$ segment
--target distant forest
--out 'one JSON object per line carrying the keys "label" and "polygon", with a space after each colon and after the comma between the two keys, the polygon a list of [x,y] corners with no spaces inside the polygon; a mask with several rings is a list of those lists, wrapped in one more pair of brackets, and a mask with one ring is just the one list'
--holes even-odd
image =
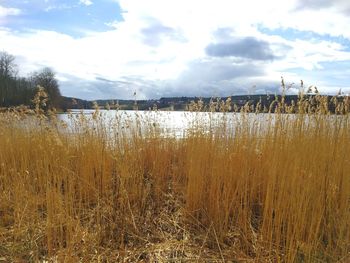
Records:
{"label": "distant forest", "polygon": [[7,52],[0,52],[0,108],[7,108],[13,106],[17,106],[21,105],[32,106],[33,104],[32,100],[37,92],[39,86],[43,87],[48,95],[47,108],[61,108],[62,104],[62,97],[59,88],[58,82],[53,71],[50,68],[46,67],[38,71],[32,73],[27,77],[22,77],[18,75],[18,67],[15,62],[15,57]]}

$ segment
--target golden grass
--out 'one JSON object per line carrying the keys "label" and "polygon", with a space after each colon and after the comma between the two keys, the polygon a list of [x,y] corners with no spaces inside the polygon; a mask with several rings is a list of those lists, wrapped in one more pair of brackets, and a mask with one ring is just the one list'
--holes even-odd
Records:
{"label": "golden grass", "polygon": [[315,109],[307,108],[301,100],[295,107],[299,107],[299,114],[274,114],[224,113],[218,123],[208,132],[196,121],[188,134],[183,139],[160,136],[157,123],[149,123],[149,130],[141,133],[137,123],[128,126],[118,118],[106,125],[98,110],[90,121],[82,115],[78,116],[70,126],[73,131],[63,130],[56,121],[47,122],[44,117],[25,117],[17,112],[0,113],[0,261],[34,262],[46,260],[61,262],[238,262],[347,262],[350,258],[350,124],[348,114],[338,115],[324,114],[323,104]]}

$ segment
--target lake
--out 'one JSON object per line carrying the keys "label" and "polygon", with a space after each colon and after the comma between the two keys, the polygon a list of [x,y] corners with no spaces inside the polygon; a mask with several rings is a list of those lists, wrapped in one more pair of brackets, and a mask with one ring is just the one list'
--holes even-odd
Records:
{"label": "lake", "polygon": [[88,127],[92,129],[97,128],[105,130],[109,133],[117,132],[118,133],[126,133],[137,128],[143,133],[156,132],[166,137],[184,137],[190,132],[194,130],[200,130],[201,132],[208,133],[214,130],[217,133],[231,133],[240,128],[249,129],[249,132],[259,131],[260,132],[271,126],[270,124],[275,122],[278,115],[285,122],[296,118],[297,115],[285,114],[285,115],[245,113],[245,114],[240,113],[202,112],[174,111],[147,111],[99,110],[96,116],[95,110],[77,110],[73,109],[70,113],[58,115],[59,120],[64,121],[67,125],[69,130],[73,132],[82,132],[84,128]]}

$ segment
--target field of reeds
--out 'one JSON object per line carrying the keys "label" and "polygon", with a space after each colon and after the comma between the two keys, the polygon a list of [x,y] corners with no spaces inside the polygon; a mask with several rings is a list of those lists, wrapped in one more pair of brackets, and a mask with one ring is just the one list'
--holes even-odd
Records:
{"label": "field of reeds", "polygon": [[[277,99],[270,108],[270,113],[260,114],[259,105],[243,107],[236,112],[221,113],[220,121],[209,129],[202,127],[200,117],[196,118],[186,135],[180,138],[162,135],[157,122],[150,122],[141,129],[139,120],[132,120],[129,125],[116,116],[108,125],[98,110],[89,118],[82,114],[72,115],[68,126],[57,120],[54,114],[44,115],[37,108],[29,115],[21,109],[0,113],[0,262],[253,262],[350,262],[350,136],[349,103],[347,98],[335,98],[331,101],[317,95],[302,98],[290,106]],[[230,100],[221,104],[222,111],[231,110]],[[199,110],[204,106],[199,103],[191,105],[194,110]],[[334,111],[328,111],[332,103]]]}

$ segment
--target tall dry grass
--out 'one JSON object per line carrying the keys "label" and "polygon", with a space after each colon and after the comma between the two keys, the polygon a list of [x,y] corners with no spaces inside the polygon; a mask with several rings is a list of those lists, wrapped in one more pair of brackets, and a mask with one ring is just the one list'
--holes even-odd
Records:
{"label": "tall dry grass", "polygon": [[[152,121],[142,127],[138,118],[126,122],[117,116],[108,125],[98,109],[91,118],[81,115],[72,116],[69,127],[65,128],[51,115],[49,120],[37,110],[35,115],[29,116],[18,111],[1,113],[0,121],[0,260],[11,262],[34,262],[46,260],[61,262],[137,262],[203,261],[260,262],[348,262],[350,258],[350,124],[346,100],[334,102],[342,114],[335,115],[327,112],[329,102],[320,96],[287,106],[277,100],[273,108],[276,114],[260,114],[248,113],[249,105],[239,113],[224,113],[208,131],[198,118],[184,138],[163,137],[157,128],[158,124]],[[285,112],[297,112],[297,114],[282,114]]]}

